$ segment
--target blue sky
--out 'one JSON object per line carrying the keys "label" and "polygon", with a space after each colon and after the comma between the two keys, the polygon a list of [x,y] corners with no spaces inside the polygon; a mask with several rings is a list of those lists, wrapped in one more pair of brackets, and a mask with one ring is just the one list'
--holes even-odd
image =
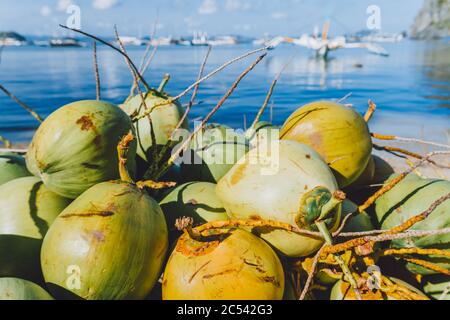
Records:
{"label": "blue sky", "polygon": [[68,5],[75,2],[81,9],[81,21],[83,29],[101,35],[112,35],[112,25],[117,24],[122,35],[148,35],[153,26],[156,16],[159,16],[158,35],[189,35],[194,30],[203,30],[211,34],[239,34],[249,36],[259,36],[265,33],[276,34],[295,35],[312,31],[315,24],[321,24],[329,18],[331,22],[331,34],[338,34],[365,29],[368,16],[366,10],[369,5],[378,5],[381,11],[381,30],[387,32],[396,32],[408,29],[424,0],[249,0],[49,0],[0,0],[0,30],[14,30],[27,35],[57,35],[61,33],[57,23],[65,23],[68,16],[65,11]]}

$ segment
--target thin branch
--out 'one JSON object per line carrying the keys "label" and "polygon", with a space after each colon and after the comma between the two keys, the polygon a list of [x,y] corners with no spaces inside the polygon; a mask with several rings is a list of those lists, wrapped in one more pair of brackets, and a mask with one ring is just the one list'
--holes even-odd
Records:
{"label": "thin branch", "polygon": [[[195,101],[200,83],[198,83],[195,87],[188,106],[185,111],[182,117],[178,123],[174,130],[175,131],[180,128],[182,124],[185,120],[189,114],[192,107]],[[205,67],[212,48],[212,46],[208,46],[208,49],[203,60],[202,64],[201,64],[197,79],[197,82],[202,78],[204,70]]]}
{"label": "thin branch", "polygon": [[5,44],[2,44],[0,47],[0,65],[2,61],[2,56],[5,46]]}
{"label": "thin branch", "polygon": [[256,116],[251,126],[251,128],[255,128],[267,106],[270,100],[273,93],[274,89],[282,74],[285,70],[287,67],[292,61],[295,56],[295,53],[283,66],[279,72],[277,74],[272,82],[264,102]]}
{"label": "thin branch", "polygon": [[404,260],[417,265],[436,272],[449,276],[450,276],[450,270],[449,270],[438,265],[425,260],[417,259],[413,258],[410,258],[400,257]]}
{"label": "thin branch", "polygon": [[[404,149],[396,147],[388,146],[383,146],[375,144],[373,144],[374,149],[381,151],[387,151],[387,152],[395,154],[395,153],[399,153],[421,160],[425,158],[424,156]],[[450,166],[448,166],[436,163],[435,161],[431,159],[427,159],[428,162],[438,167],[449,169],[450,167]]]}
{"label": "thin branch", "polygon": [[311,269],[309,273],[308,272],[308,277],[304,287],[299,298],[299,300],[304,300],[313,280],[316,268],[318,264],[322,252],[326,245],[325,243],[318,251],[314,257],[311,267]]}
{"label": "thin branch", "polygon": [[417,223],[425,219],[440,205],[444,202],[450,199],[450,192],[435,201],[430,205],[428,209],[421,213],[409,219],[405,222],[398,226],[391,229],[387,230],[380,235],[374,236],[366,236],[350,240],[346,242],[331,246],[329,246],[324,249],[324,253],[328,254],[332,254],[351,249],[355,247],[361,246],[366,244],[370,242],[378,242],[387,241],[395,239],[399,239],[395,236],[400,233],[405,231],[409,229]]}
{"label": "thin branch", "polygon": [[370,197],[358,208],[359,212],[363,212],[368,208],[380,197],[390,190],[396,185],[403,180],[406,176],[412,172],[424,163],[428,161],[432,157],[436,155],[445,154],[450,154],[450,151],[435,151],[430,153],[423,158],[410,168],[402,173],[398,176],[385,185]]}
{"label": "thin branch", "polygon": [[341,234],[347,223],[353,216],[356,212],[352,212],[345,216],[341,223],[340,227],[339,228],[336,232],[333,233],[333,237],[339,236]]}
{"label": "thin branch", "polygon": [[149,52],[152,45],[151,45],[156,33],[156,29],[159,21],[159,16],[158,11],[156,17],[154,24],[153,23],[153,28],[150,37],[149,42],[148,42],[145,50],[140,62],[139,69],[141,73],[142,74],[143,74],[142,71]]}
{"label": "thin branch", "polygon": [[62,28],[78,33],[93,39],[111,48],[121,54],[127,61],[131,66],[141,82],[143,83],[147,90],[151,88],[142,76],[137,68],[129,56],[118,48],[110,43],[98,37],[78,29],[68,27],[64,25],[60,24],[59,26]]}
{"label": "thin branch", "polygon": [[[268,49],[268,47],[264,47],[257,49],[253,50],[231,60],[230,60],[214,70],[191,85],[182,92],[176,96],[166,100],[166,101],[156,105],[151,109],[158,107],[170,104],[184,96],[199,84],[210,78],[230,65],[249,56],[259,52],[264,51]],[[148,110],[143,114],[138,116],[133,119],[134,122],[148,115],[145,113],[149,113],[153,110]]]}
{"label": "thin branch", "polygon": [[344,97],[343,97],[338,100],[337,103],[341,103],[348,99],[348,98],[352,96],[352,92],[347,93]]}
{"label": "thin branch", "polygon": [[429,145],[441,148],[445,148],[450,149],[450,145],[438,143],[437,142],[421,140],[422,139],[409,138],[401,137],[393,135],[384,135],[375,133],[371,133],[372,137],[379,140],[387,140],[391,141],[394,140],[411,143],[422,144]]}
{"label": "thin branch", "polygon": [[[450,233],[450,228],[442,228],[444,229],[432,230],[406,230],[405,232],[399,233],[397,234],[402,236],[406,238],[421,237],[433,235],[437,235],[446,234]],[[358,237],[367,236],[385,233],[387,231],[385,230],[373,230],[371,231],[342,233],[337,236],[342,237]]]}
{"label": "thin branch", "polygon": [[201,123],[193,132],[184,142],[179,148],[169,159],[167,165],[170,167],[179,156],[182,151],[184,151],[189,144],[192,139],[199,131],[203,129],[203,128],[209,120],[219,109],[233,92],[238,85],[241,80],[264,58],[268,54],[264,52],[264,54],[260,56],[245,70],[241,73],[232,85],[228,91],[202,121]]}
{"label": "thin branch", "polygon": [[[149,110],[149,109],[146,103],[146,99],[151,90],[147,91],[144,95],[139,85],[137,85],[139,81],[138,73],[134,69],[131,60],[126,59],[127,65],[128,65],[134,79],[138,93],[141,99],[141,103],[138,110],[138,114],[142,106],[144,106],[145,111]],[[156,137],[150,113],[148,113],[147,117],[149,121],[150,129],[150,133],[152,145],[156,147]],[[114,30],[117,42],[118,42],[120,49],[124,56],[128,56],[126,49],[123,44],[121,40],[116,26],[114,26]],[[156,153],[155,153],[152,160],[156,160]]]}
{"label": "thin branch", "polygon": [[9,97],[23,108],[29,112],[37,121],[42,122],[43,122],[43,118],[40,115],[25,104],[14,95],[5,88],[4,86],[0,85],[0,90],[2,91]]}
{"label": "thin branch", "polygon": [[95,74],[96,88],[96,98],[97,100],[101,100],[101,87],[99,71],[97,53],[97,45],[96,41],[93,41],[93,65]]}

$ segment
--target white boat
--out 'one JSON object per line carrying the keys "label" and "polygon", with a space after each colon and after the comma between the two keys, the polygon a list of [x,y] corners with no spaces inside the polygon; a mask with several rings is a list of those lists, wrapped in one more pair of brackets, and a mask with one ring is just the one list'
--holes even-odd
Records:
{"label": "white boat", "polygon": [[232,36],[218,36],[211,40],[207,40],[207,43],[212,46],[229,45],[235,45],[238,43],[236,38]]}
{"label": "white boat", "polygon": [[196,31],[195,30],[193,34],[192,45],[197,46],[205,46],[209,45],[208,38],[208,36],[206,32]]}
{"label": "white boat", "polygon": [[0,32],[0,46],[22,46],[27,44],[27,42],[26,38],[14,32]]}
{"label": "white boat", "polygon": [[128,46],[141,46],[145,44],[143,40],[136,37],[128,36],[120,36],[119,38],[123,45]]}
{"label": "white boat", "polygon": [[52,47],[81,47],[85,45],[81,43],[77,40],[78,39],[68,37],[64,38],[54,38],[49,41],[49,45]]}
{"label": "white boat", "polygon": [[168,37],[162,37],[154,39],[151,40],[151,45],[154,46],[166,46],[174,44],[173,38],[170,36]]}
{"label": "white boat", "polygon": [[389,54],[384,48],[377,44],[369,42],[347,42],[346,37],[340,36],[333,38],[328,38],[329,23],[325,23],[321,37],[314,35],[303,34],[299,39],[291,38],[286,38],[286,41],[290,43],[308,48],[316,51],[316,55],[327,59],[329,52],[345,48],[349,49],[356,48],[362,48],[367,50],[371,53],[383,56],[388,56]]}

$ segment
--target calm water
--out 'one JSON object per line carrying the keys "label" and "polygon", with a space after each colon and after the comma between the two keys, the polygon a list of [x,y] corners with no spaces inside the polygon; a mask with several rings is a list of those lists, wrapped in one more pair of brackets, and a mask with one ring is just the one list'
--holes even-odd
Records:
{"label": "calm water", "polygon": [[[283,46],[272,51],[242,82],[213,120],[239,128],[243,128],[245,117],[250,124],[261,105],[272,80],[286,61],[295,56],[276,87],[273,97],[273,121],[280,125],[297,106],[319,99],[338,99],[351,92],[352,96],[346,101],[355,106],[359,111],[364,112],[369,98],[376,102],[379,108],[373,120],[373,125],[391,133],[413,136],[419,134],[433,135],[436,140],[447,140],[450,125],[450,45],[448,41],[424,42],[405,41],[401,43],[383,45],[391,54],[389,58],[372,55],[362,50],[344,50],[333,53],[329,61],[316,60],[309,51],[297,47]],[[76,100],[95,98],[95,87],[90,48],[55,49],[51,48],[18,47],[4,49],[0,69],[0,82],[12,92],[44,117],[60,106]],[[179,93],[195,80],[206,49],[199,47],[160,47],[146,76],[148,82],[157,87],[164,73],[169,72],[173,78],[165,89],[172,94]],[[102,46],[99,50],[99,61],[103,99],[118,103],[122,102],[128,95],[132,77],[121,56]],[[29,141],[38,123],[26,112],[4,95],[0,95],[0,134],[16,143]],[[191,118],[202,116],[219,100],[237,76],[256,57],[251,57],[230,67],[218,75],[201,85],[198,97],[204,103],[194,107]],[[234,47],[213,47],[206,71],[211,70],[227,60],[253,48],[243,45]],[[130,55],[138,63],[144,48],[130,48]],[[269,109],[264,118],[269,119]],[[183,102],[188,102],[188,95]]]}

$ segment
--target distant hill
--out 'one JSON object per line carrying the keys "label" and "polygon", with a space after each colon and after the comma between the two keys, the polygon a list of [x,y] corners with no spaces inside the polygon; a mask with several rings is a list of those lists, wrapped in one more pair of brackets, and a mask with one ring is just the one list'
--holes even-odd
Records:
{"label": "distant hill", "polygon": [[423,39],[438,38],[450,36],[450,0],[425,0],[423,6],[416,17],[410,31],[411,37],[416,38]]}
{"label": "distant hill", "polygon": [[15,39],[16,40],[25,42],[26,40],[26,38],[19,34],[15,32],[1,32],[0,30],[0,39],[9,38]]}

